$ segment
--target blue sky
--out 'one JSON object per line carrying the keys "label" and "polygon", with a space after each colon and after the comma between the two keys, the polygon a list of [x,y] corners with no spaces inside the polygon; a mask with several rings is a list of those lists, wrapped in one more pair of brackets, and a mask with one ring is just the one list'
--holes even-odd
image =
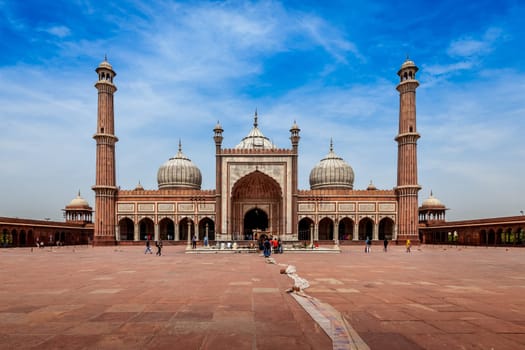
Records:
{"label": "blue sky", "polygon": [[259,109],[259,129],[279,147],[290,148],[289,129],[295,120],[301,128],[299,188],[307,190],[310,170],[326,155],[332,137],[335,151],[353,167],[356,177],[354,188],[365,189],[371,179],[379,189],[392,189],[396,183],[398,100],[396,73],[408,54],[419,67],[417,98],[419,177],[421,202],[432,192],[449,207],[448,220],[513,215],[525,209],[525,149],[522,136],[525,132],[525,29],[525,5],[520,1],[423,1],[419,2],[365,1],[240,1],[226,2],[124,1],[0,1],[0,192],[0,216],[61,219],[61,210],[79,191],[94,206],[95,156],[96,105],[95,70],[106,54],[116,73],[115,111],[117,142],[117,183],[124,189],[133,189],[139,181],[148,189],[157,189],[156,176],[158,167],[176,153],[180,137],[184,153],[198,165],[203,175],[203,189],[215,188],[213,128],[219,119],[224,129],[224,147],[234,147],[252,128],[254,109]]}

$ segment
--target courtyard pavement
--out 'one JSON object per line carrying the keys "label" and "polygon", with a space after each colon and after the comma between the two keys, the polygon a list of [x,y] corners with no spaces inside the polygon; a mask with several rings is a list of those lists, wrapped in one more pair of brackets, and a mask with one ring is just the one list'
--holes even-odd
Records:
{"label": "courtyard pavement", "polygon": [[391,246],[386,254],[376,244],[368,255],[358,246],[342,247],[342,254],[288,254],[272,255],[278,264],[269,264],[258,254],[185,254],[184,247],[166,246],[161,257],[144,253],[144,247],[79,247],[0,249],[0,349],[333,349],[332,340],[287,290],[292,286],[292,280],[279,272],[283,264],[295,265],[299,276],[309,281],[308,295],[332,306],[371,349],[525,349],[525,250],[517,248],[497,248],[433,246],[414,247],[409,254],[400,246]]}

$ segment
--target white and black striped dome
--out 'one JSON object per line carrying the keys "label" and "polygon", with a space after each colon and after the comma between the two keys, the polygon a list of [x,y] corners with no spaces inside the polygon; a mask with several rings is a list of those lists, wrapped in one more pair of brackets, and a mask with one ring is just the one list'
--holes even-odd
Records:
{"label": "white and black striped dome", "polygon": [[158,188],[161,189],[176,189],[180,188],[199,189],[201,188],[202,180],[202,176],[198,167],[188,158],[182,153],[181,144],[179,140],[179,149],[176,156],[171,158],[160,167],[157,174]]}
{"label": "white and black striped dome", "polygon": [[333,144],[331,140],[329,153],[313,168],[310,174],[310,189],[353,189],[354,173],[350,165],[344,161],[341,157],[337,156],[333,150]]}

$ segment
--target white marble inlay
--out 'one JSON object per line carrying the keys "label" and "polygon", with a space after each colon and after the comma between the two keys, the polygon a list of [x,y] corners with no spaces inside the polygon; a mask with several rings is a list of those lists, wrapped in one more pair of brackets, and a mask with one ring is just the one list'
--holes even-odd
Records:
{"label": "white marble inlay", "polygon": [[113,294],[117,293],[121,291],[121,289],[97,289],[99,290],[94,290],[89,293],[91,294]]}

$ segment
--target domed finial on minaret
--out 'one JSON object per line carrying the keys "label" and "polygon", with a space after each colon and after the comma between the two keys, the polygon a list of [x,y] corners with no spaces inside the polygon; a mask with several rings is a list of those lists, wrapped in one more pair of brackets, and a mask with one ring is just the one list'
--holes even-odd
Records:
{"label": "domed finial on minaret", "polygon": [[214,140],[216,144],[216,147],[220,148],[223,139],[222,132],[224,131],[221,126],[219,121],[217,121],[217,123],[213,130],[214,132]]}
{"label": "domed finial on minaret", "polygon": [[181,152],[182,151],[181,140],[179,137],[178,152]]}
{"label": "domed finial on minaret", "polygon": [[292,145],[297,152],[297,147],[300,139],[299,132],[300,134],[300,129],[296,122],[296,120],[294,120],[294,122],[290,130],[289,130],[291,134],[290,140],[291,138]]}
{"label": "domed finial on minaret", "polygon": [[330,152],[333,152],[333,140],[331,136],[330,141],[330,149],[329,147]]}
{"label": "domed finial on minaret", "polygon": [[258,126],[258,117],[257,108],[255,109],[254,120],[254,124],[253,124],[256,129]]}

